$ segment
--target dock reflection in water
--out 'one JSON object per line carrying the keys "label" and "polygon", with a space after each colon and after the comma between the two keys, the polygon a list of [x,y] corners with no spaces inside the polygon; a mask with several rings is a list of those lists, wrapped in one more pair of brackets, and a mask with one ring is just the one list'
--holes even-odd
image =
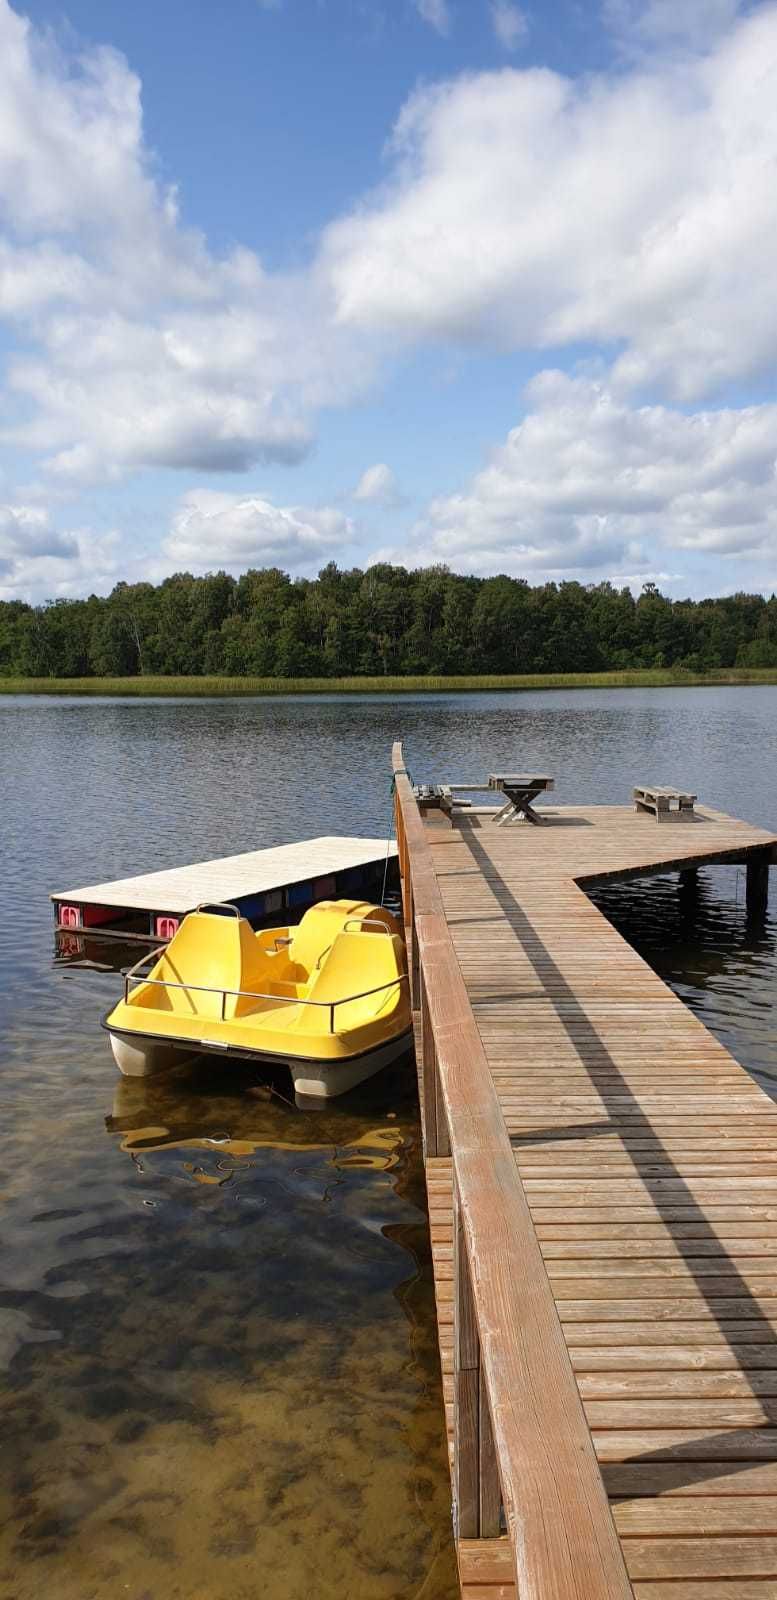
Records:
{"label": "dock reflection in water", "polygon": [[[205,1062],[156,1082],[117,1082],[107,1124],[111,1190],[94,1175],[90,1206],[49,1206],[45,1194],[20,1231],[15,1359],[3,1424],[6,1489],[0,1591],[19,1600],[50,1594],[60,1600],[129,1595],[134,1600],[223,1600],[420,1596],[442,1600],[455,1592],[427,1238],[412,1079],[405,1065],[349,1097],[347,1107],[302,1113],[254,1077]],[[62,1148],[64,1165],[79,1153]]]}

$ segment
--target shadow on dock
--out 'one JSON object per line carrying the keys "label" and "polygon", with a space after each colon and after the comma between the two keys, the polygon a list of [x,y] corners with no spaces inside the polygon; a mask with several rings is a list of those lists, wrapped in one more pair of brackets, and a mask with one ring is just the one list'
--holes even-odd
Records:
{"label": "shadow on dock", "polygon": [[[632,1163],[632,1177],[647,1184],[644,1205],[653,1207],[656,1222],[666,1226],[671,1242],[686,1265],[696,1290],[734,1359],[734,1370],[746,1380],[752,1397],[763,1410],[764,1422],[755,1426],[714,1431],[702,1422],[693,1431],[703,1436],[693,1444],[679,1443],[623,1456],[624,1466],[667,1463],[674,1469],[666,1486],[675,1488],[752,1470],[754,1463],[777,1460],[777,1399],[764,1399],[749,1368],[748,1343],[758,1350],[757,1366],[777,1368],[777,1331],[685,1179],[661,1133],[644,1110],[569,982],[522,906],[477,837],[478,818],[472,817],[460,835],[519,940],[577,1057],[588,1074],[592,1090],[603,1097],[614,1091],[623,1100],[617,1119],[555,1126],[510,1138],[515,1150],[542,1144],[608,1136],[624,1137],[623,1121],[628,1117],[628,1140],[650,1139],[652,1148],[645,1152],[633,1151],[625,1141],[622,1155]],[[698,1246],[712,1241],[720,1258],[720,1273],[717,1278],[698,1269]],[[649,1185],[658,1175],[674,1180],[676,1185],[666,1202],[650,1192]],[[675,1233],[677,1208],[683,1207],[683,1225],[693,1226],[692,1239]],[[686,915],[690,910],[699,888],[686,881],[684,888]],[[771,1208],[766,1201],[767,1216],[777,1218],[777,1203]],[[682,1343],[682,1320],[676,1319],[678,1343]],[[610,1076],[606,1087],[597,1080],[603,1070]],[[607,1343],[606,1324],[602,1323],[602,1345]],[[608,1474],[607,1462],[600,1462],[606,1483]],[[660,1299],[661,1279],[656,1278],[656,1297]],[[476,1017],[484,1004],[479,998],[475,1005]],[[520,999],[513,989],[509,999]],[[636,1423],[632,1431],[645,1431]]]}

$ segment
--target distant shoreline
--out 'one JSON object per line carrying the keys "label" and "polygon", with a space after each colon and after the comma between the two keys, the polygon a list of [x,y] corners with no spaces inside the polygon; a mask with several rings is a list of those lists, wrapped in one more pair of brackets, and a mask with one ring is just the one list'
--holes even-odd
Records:
{"label": "distant shoreline", "polygon": [[282,679],[278,678],[198,676],[160,676],[100,678],[0,678],[0,695],[65,695],[127,697],[231,697],[320,694],[387,694],[450,693],[578,689],[711,686],[777,684],[777,668],[717,668],[703,674],[676,669],[650,668],[588,673],[440,676],[404,676]]}

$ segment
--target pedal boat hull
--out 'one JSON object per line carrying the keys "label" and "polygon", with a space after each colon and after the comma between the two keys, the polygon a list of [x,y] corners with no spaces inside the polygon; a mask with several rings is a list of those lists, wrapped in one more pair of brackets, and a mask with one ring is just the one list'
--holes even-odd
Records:
{"label": "pedal boat hull", "polygon": [[[125,998],[102,1018],[118,1069],[125,1077],[151,1077],[168,1071],[192,1055],[202,1053],[289,1069],[299,1103],[333,1098],[360,1084],[411,1048],[412,1036],[403,947],[390,914],[362,903],[327,902],[309,911],[298,929],[266,930],[257,936],[243,920],[198,911],[189,917],[146,978],[138,978],[136,990],[125,979]],[[207,950],[211,968],[204,975],[192,964],[193,931]],[[199,926],[182,939],[181,934],[197,917]],[[212,981],[206,986],[194,981],[206,975]],[[308,970],[295,958],[305,955]]]}
{"label": "pedal boat hull", "polygon": [[412,1045],[412,1029],[408,1029],[388,1041],[351,1058],[341,1057],[335,1061],[322,1059],[291,1057],[238,1046],[221,1046],[214,1041],[164,1040],[148,1035],[121,1032],[111,1025],[107,1014],[100,1021],[109,1035],[114,1060],[123,1077],[158,1077],[200,1054],[214,1054],[223,1059],[258,1062],[269,1068],[289,1068],[297,1098],[328,1099],[336,1097],[365,1081],[409,1051]]}

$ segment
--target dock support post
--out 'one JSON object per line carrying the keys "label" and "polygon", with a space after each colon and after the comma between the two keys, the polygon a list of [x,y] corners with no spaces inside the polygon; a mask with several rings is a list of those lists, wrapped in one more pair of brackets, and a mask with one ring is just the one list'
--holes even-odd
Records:
{"label": "dock support post", "polygon": [[769,880],[770,850],[752,853],[747,859],[746,872],[746,905],[748,916],[756,918],[763,917],[767,909]]}
{"label": "dock support post", "polygon": [[423,1099],[423,1120],[425,1135],[425,1157],[446,1157],[450,1155],[450,1145],[446,1115],[440,1087],[436,1045],[429,1011],[425,980],[421,972],[419,981],[421,1021],[421,1076]]}
{"label": "dock support post", "polygon": [[457,1539],[492,1538],[499,1536],[501,1515],[501,1495],[493,1436],[480,1359],[480,1347],[470,1273],[463,1233],[458,1195],[454,1189],[454,1432],[453,1499],[454,1532]]}

